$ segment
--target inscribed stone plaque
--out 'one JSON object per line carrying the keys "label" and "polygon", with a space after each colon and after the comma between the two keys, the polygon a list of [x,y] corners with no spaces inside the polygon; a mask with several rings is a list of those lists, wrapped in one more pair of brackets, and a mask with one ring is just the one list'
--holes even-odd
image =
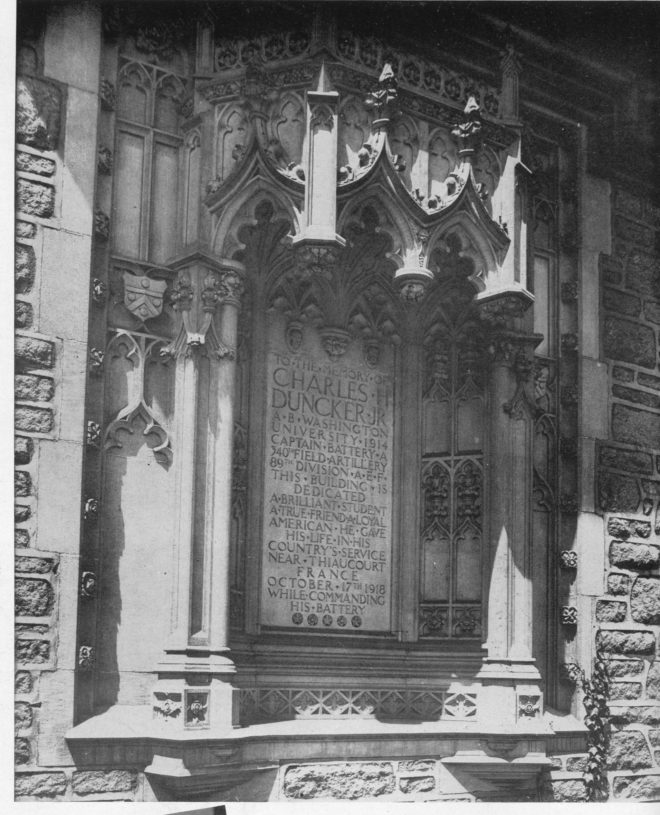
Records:
{"label": "inscribed stone plaque", "polygon": [[343,356],[330,358],[323,349],[317,332],[307,327],[303,345],[293,353],[284,345],[280,326],[271,340],[267,369],[266,458],[261,608],[261,625],[341,633],[390,631],[393,402],[392,348],[371,349],[368,365],[361,340],[353,340]]}

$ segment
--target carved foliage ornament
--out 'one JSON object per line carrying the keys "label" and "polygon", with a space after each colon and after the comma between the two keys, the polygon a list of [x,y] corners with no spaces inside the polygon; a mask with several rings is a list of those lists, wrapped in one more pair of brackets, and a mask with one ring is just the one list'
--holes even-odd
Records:
{"label": "carved foliage ornament", "polygon": [[89,354],[89,370],[91,375],[96,376],[100,375],[103,369],[105,354],[103,351],[95,348],[91,348]]}
{"label": "carved foliage ornament", "polygon": [[99,173],[105,175],[109,175],[112,173],[113,165],[113,152],[107,147],[102,146],[98,148],[97,161],[97,168]]}
{"label": "carved foliage ornament", "polygon": [[94,214],[94,235],[101,240],[106,241],[109,239],[110,224],[110,220],[107,214],[100,210],[96,210]]}
{"label": "carved foliage ornament", "polygon": [[98,306],[102,306],[105,302],[107,294],[107,285],[99,278],[94,278],[92,282],[92,287],[91,294],[93,303]]}
{"label": "carved foliage ornament", "polygon": [[99,499],[92,497],[85,499],[83,510],[83,516],[84,520],[91,523],[95,523],[98,519],[100,507]]}
{"label": "carved foliage ornament", "polygon": [[80,593],[81,598],[88,599],[96,597],[97,582],[95,573],[90,571],[84,571],[81,576]]}
{"label": "carved foliage ornament", "polygon": [[78,666],[81,672],[89,672],[93,670],[95,663],[96,656],[95,647],[88,645],[82,645],[79,647],[78,658]]}
{"label": "carved foliage ornament", "polygon": [[334,112],[330,106],[323,104],[314,104],[310,106],[311,119],[310,117],[310,127],[313,129],[317,128],[321,129],[332,130],[334,122]]}
{"label": "carved foliage ornament", "polygon": [[207,348],[219,359],[235,359],[235,349],[227,347],[219,338],[216,332],[213,318],[219,304],[225,303],[238,307],[244,290],[243,282],[239,274],[231,270],[218,272],[208,268],[201,268],[194,271],[194,282],[190,271],[186,269],[180,271],[174,284],[171,298],[174,310],[182,316],[178,332],[173,341],[161,350],[162,355],[177,356],[191,353],[194,349]]}
{"label": "carved foliage ornament", "polygon": [[86,435],[86,444],[90,447],[98,447],[101,439],[101,426],[97,423],[91,420],[87,422]]}
{"label": "carved foliage ornament", "polygon": [[102,109],[109,112],[114,111],[116,106],[116,93],[115,86],[108,79],[101,79],[99,90],[99,95]]}

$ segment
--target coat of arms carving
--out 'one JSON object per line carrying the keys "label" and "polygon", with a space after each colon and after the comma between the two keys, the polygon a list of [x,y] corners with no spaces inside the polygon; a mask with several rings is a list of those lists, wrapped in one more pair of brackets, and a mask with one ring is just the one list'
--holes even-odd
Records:
{"label": "coat of arms carving", "polygon": [[166,281],[153,279],[145,276],[135,275],[129,272],[124,272],[123,276],[124,286],[124,304],[131,314],[143,323],[147,320],[157,317],[162,313],[164,295],[167,285]]}

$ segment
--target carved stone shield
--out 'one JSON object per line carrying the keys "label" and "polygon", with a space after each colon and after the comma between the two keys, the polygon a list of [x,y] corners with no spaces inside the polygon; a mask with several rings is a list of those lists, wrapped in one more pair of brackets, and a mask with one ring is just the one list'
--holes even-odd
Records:
{"label": "carved stone shield", "polygon": [[133,315],[143,322],[156,317],[160,315],[162,311],[164,294],[168,282],[151,279],[145,276],[134,275],[129,272],[124,272],[123,276],[124,284],[124,305]]}

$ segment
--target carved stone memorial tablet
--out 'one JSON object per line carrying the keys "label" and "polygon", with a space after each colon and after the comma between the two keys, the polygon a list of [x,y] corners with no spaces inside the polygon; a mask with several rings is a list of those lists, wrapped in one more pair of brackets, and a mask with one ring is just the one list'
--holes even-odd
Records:
{"label": "carved stone memorial tablet", "polygon": [[361,340],[342,338],[342,344],[306,327],[304,343],[294,353],[283,344],[281,329],[273,332],[267,368],[266,461],[261,609],[261,625],[340,633],[383,632],[391,629],[393,383],[392,348],[365,349]]}

